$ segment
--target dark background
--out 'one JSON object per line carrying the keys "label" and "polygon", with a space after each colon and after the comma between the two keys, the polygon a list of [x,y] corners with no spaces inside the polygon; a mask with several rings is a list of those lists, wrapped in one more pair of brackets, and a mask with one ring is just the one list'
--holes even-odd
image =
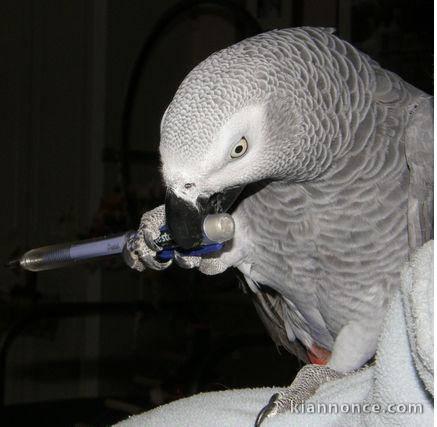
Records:
{"label": "dark background", "polygon": [[[336,27],[339,34],[417,87],[433,93],[433,1],[325,0],[272,0],[210,1],[207,5],[190,7],[193,2],[129,0],[4,0],[0,2],[1,62],[0,94],[1,178],[2,191],[0,255],[3,262],[34,247],[136,228],[142,212],[163,202],[157,155],[160,118],[183,77],[199,62],[211,53],[255,33],[273,28],[307,25]],[[102,263],[36,274],[0,269],[0,421],[1,425],[101,426],[180,397],[207,390],[289,384],[299,366],[295,358],[277,349],[265,332],[248,295],[244,293],[232,271],[213,278],[172,266],[168,271],[137,273],[129,270],[119,259]]]}

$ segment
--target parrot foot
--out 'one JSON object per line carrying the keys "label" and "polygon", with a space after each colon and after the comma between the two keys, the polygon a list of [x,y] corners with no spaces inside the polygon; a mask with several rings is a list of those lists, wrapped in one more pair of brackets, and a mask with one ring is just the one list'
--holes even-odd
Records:
{"label": "parrot foot", "polygon": [[143,214],[138,231],[129,238],[123,252],[123,257],[125,261],[131,268],[141,272],[147,267],[156,270],[162,270],[170,266],[173,261],[161,262],[156,259],[156,253],[163,248],[154,242],[160,235],[160,227],[165,224],[165,207],[162,205],[154,209]]}
{"label": "parrot foot", "polygon": [[258,413],[255,423],[255,427],[259,427],[264,420],[281,413],[290,412],[299,412],[299,407],[316,392],[320,385],[331,380],[342,378],[345,374],[338,372],[327,366],[310,364],[303,367],[298,373],[292,384],[285,390],[274,394],[266,406]]}

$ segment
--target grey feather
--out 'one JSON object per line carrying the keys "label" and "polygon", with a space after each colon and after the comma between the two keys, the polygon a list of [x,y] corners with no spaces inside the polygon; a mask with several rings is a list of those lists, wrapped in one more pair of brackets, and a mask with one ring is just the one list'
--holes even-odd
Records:
{"label": "grey feather", "polygon": [[266,327],[271,337],[276,344],[285,348],[286,350],[295,355],[302,361],[307,362],[308,360],[305,347],[293,336],[290,335],[290,331],[287,332],[286,327],[287,323],[283,321],[287,316],[288,307],[284,303],[284,299],[276,295],[272,294],[272,292],[256,292],[253,297],[253,301],[258,314]]}
{"label": "grey feather", "polygon": [[430,97],[419,96],[415,103],[413,103],[410,112],[411,117],[407,126],[405,140],[405,152],[409,170],[408,211],[408,228],[410,249],[414,249],[420,247],[427,241],[433,238],[433,208],[434,204],[433,189],[433,99]]}

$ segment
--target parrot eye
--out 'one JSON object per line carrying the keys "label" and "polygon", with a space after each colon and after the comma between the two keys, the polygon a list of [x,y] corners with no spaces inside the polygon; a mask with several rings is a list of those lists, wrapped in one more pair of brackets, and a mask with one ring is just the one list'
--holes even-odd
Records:
{"label": "parrot eye", "polygon": [[248,143],[245,137],[242,137],[238,143],[232,148],[232,150],[230,154],[231,158],[237,158],[243,156],[246,152],[248,148]]}

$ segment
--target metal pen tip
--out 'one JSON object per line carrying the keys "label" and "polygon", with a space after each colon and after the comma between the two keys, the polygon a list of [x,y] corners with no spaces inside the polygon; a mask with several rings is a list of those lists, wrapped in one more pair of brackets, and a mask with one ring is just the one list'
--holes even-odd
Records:
{"label": "metal pen tip", "polygon": [[20,258],[16,258],[18,259],[13,259],[9,261],[4,264],[4,267],[11,269],[17,268],[20,267]]}

